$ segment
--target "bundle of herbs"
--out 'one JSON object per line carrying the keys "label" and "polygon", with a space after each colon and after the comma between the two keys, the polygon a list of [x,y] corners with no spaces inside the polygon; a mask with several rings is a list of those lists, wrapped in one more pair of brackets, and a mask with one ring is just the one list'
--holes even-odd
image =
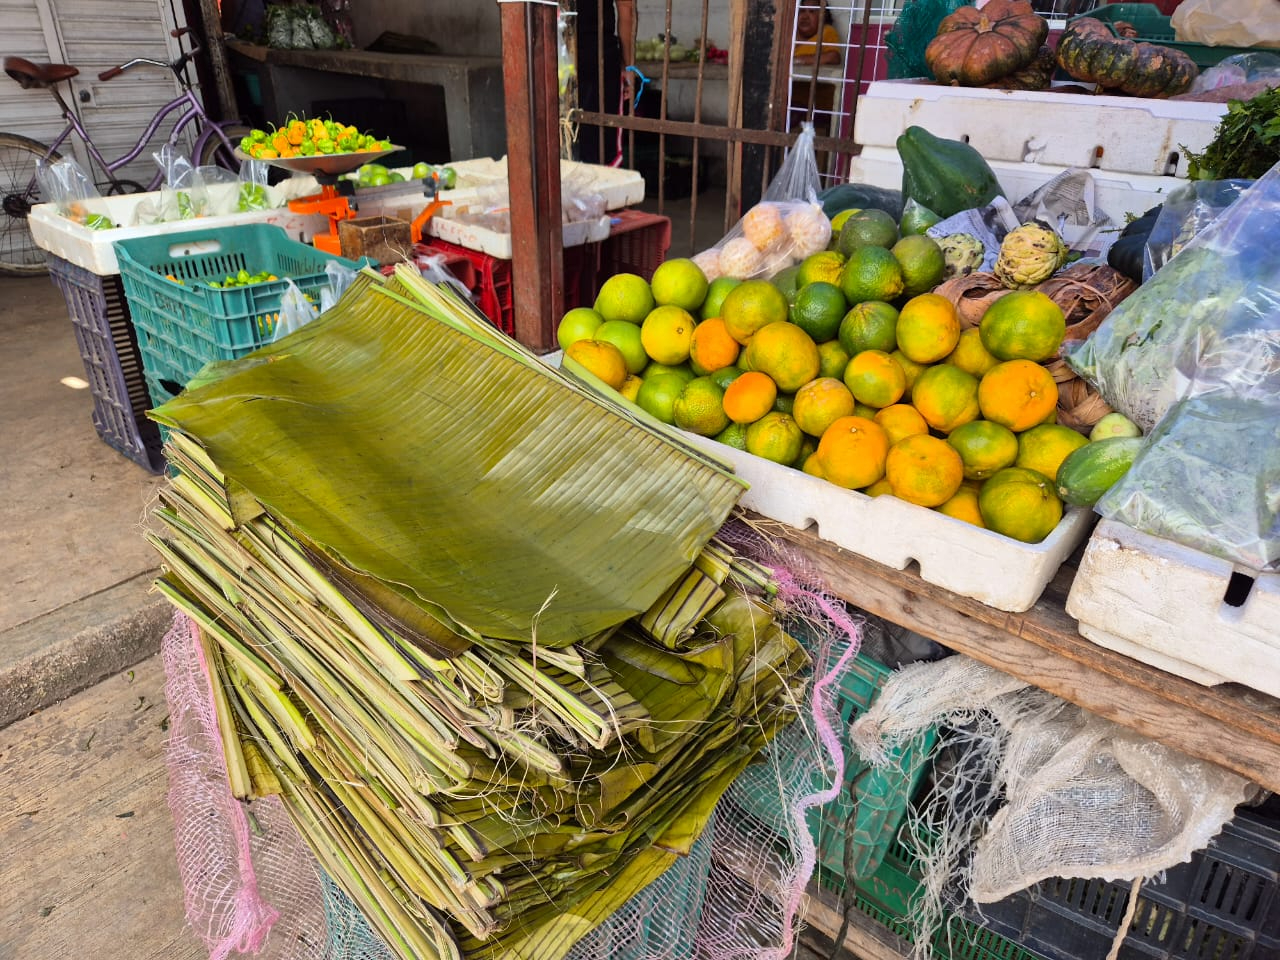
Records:
{"label": "bundle of herbs", "polygon": [[245,798],[278,793],[318,859],[400,958],[422,960],[498,957],[555,960],[693,845],[726,787],[797,710],[809,660],[775,620],[775,588],[768,573],[713,538],[742,486],[719,466],[682,451],[665,432],[534,359],[474,316],[466,304],[404,273],[385,284],[365,278],[319,321],[239,362],[155,412],[171,431],[167,451],[173,474],[156,510],[166,534],[151,539],[163,559],[162,592],[200,625],[233,792]]}
{"label": "bundle of herbs", "polygon": [[1280,87],[1274,87],[1246,101],[1234,100],[1228,102],[1228,111],[1217,127],[1214,138],[1202,153],[1196,153],[1183,146],[1189,165],[1189,178],[1203,180],[1258,179],[1280,161]]}

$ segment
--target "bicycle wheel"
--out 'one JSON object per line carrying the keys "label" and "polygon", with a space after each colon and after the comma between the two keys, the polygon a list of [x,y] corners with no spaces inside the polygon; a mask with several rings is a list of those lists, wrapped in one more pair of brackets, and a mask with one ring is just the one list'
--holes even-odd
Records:
{"label": "bicycle wheel", "polygon": [[30,208],[41,201],[35,178],[37,161],[46,157],[56,161],[61,157],[39,141],[11,133],[0,133],[0,273],[15,275],[39,275],[47,270],[44,252],[37,247],[31,235],[28,220]]}
{"label": "bicycle wheel", "polygon": [[[232,153],[226,149],[219,138],[211,130],[211,135],[204,145],[199,162],[203,166],[216,166],[233,171],[239,171],[240,162]],[[251,128],[240,124],[229,124],[222,127],[222,132],[231,143],[233,148],[239,145],[240,140],[251,132]]]}

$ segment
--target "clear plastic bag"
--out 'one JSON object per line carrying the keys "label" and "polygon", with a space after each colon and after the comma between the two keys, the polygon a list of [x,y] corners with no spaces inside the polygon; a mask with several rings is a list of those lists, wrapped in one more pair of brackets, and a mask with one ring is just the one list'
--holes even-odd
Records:
{"label": "clear plastic bag", "polygon": [[1144,251],[1143,281],[1148,280],[1175,255],[1191,242],[1197,234],[1211,223],[1251,185],[1252,181],[1242,180],[1192,181],[1172,192],[1165,202],[1148,238]]}
{"label": "clear plastic bag", "polygon": [[825,249],[831,238],[830,222],[818,200],[819,177],[814,146],[814,126],[805,122],[801,134],[766,190],[761,202],[749,209],[732,229],[714,246],[697,254],[692,258],[710,281],[723,276],[746,279],[772,276]]}
{"label": "clear plastic bag", "polygon": [[1193,378],[1202,390],[1212,383],[1240,385],[1242,358],[1250,358],[1249,376],[1272,361],[1280,338],[1280,252],[1274,242],[1275,223],[1280,215],[1280,169],[1279,165],[1264,176],[1109,315],[1100,327],[1084,343],[1068,343],[1063,354],[1071,368],[1094,385],[1111,407],[1125,414],[1146,432],[1151,431],[1175,401],[1187,395]]}
{"label": "clear plastic bag", "polygon": [[473,302],[475,298],[471,291],[445,266],[446,256],[441,253],[425,256],[418,256],[414,261],[423,278],[429,282],[435,284],[445,283],[451,286],[464,297]]}
{"label": "clear plastic bag", "polygon": [[248,159],[241,162],[239,174],[239,188],[236,198],[236,209],[239,213],[265,210],[273,207],[268,189],[269,165],[264,161]]}
{"label": "clear plastic bag", "polygon": [[106,215],[94,209],[94,201],[101,201],[101,196],[94,184],[75,160],[68,158],[51,163],[41,160],[37,161],[37,181],[41,197],[55,205],[61,215],[92,229],[113,229],[116,225]]}
{"label": "clear plastic bag", "polygon": [[1212,392],[1177,401],[1151,435],[1130,470],[1096,505],[1100,514],[1157,537],[1171,540],[1258,572],[1273,572],[1280,568],[1280,382],[1272,382],[1270,391],[1245,399],[1227,391]]}
{"label": "clear plastic bag", "polygon": [[208,193],[201,171],[193,165],[188,157],[181,153],[171,144],[166,143],[152,156],[162,172],[162,185],[156,196],[140,203],[134,213],[137,225],[145,225],[191,219],[208,215],[209,199]]}
{"label": "clear plastic bag", "polygon": [[319,312],[323,313],[335,304],[354,280],[357,272],[336,261],[329,261],[326,265],[326,273],[328,280],[328,285],[321,290]]}
{"label": "clear plastic bag", "polygon": [[290,280],[286,280],[287,288],[281,299],[278,321],[275,328],[273,342],[279,340],[301,328],[321,314],[322,309],[315,304]]}

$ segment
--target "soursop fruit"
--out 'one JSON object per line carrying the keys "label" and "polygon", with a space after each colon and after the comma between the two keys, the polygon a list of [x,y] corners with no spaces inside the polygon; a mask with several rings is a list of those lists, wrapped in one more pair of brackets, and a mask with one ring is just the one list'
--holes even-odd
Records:
{"label": "soursop fruit", "polygon": [[967,276],[982,266],[985,255],[984,246],[978,238],[966,233],[958,233],[941,238],[938,242],[944,257],[944,279]]}
{"label": "soursop fruit", "polygon": [[1067,260],[1069,250],[1055,231],[1043,223],[1033,221],[1017,228],[1009,233],[1002,243],[994,269],[995,276],[1009,289],[1028,289],[1050,278]]}

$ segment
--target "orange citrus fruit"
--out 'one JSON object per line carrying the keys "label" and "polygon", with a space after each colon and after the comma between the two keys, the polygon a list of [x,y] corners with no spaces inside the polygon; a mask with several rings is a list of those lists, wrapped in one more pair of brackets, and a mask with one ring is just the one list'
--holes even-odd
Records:
{"label": "orange citrus fruit", "polygon": [[825,479],[819,461],[815,452],[804,459],[801,470],[807,474],[821,479]]}
{"label": "orange citrus fruit", "polygon": [[716,317],[701,322],[694,328],[689,357],[692,368],[699,375],[709,374],[734,364],[742,347],[730,336],[722,318]]}
{"label": "orange citrus fruit", "polygon": [[862,246],[851,253],[841,273],[839,284],[849,304],[856,304],[871,300],[890,302],[896,299],[904,290],[904,275],[900,264],[890,251],[880,246]]}
{"label": "orange citrus fruit", "polygon": [[722,407],[724,392],[710,377],[698,377],[686,384],[674,403],[672,411],[676,427],[704,436],[715,436],[728,427],[730,422]]}
{"label": "orange citrus fruit", "polygon": [[883,476],[889,447],[887,434],[882,427],[871,420],[855,416],[847,416],[834,421],[821,436],[815,456],[824,478],[836,485],[850,490],[868,486]]}
{"label": "orange citrus fruit", "polygon": [[1011,467],[1000,471],[986,481],[979,494],[979,506],[984,520],[988,528],[1009,537],[1028,543],[1038,543],[1052,532],[1061,519],[1063,508],[1055,490],[1053,481],[1037,472],[1017,467]]}
{"label": "orange citrus fruit", "polygon": [[796,392],[792,415],[803,432],[819,438],[836,419],[853,414],[855,406],[854,397],[846,385],[836,378],[818,378],[804,385]]}
{"label": "orange citrus fruit", "polygon": [[713,438],[719,442],[742,451],[746,451],[746,424],[732,423]]}
{"label": "orange citrus fruit", "polygon": [[851,356],[838,340],[831,340],[824,343],[818,344],[820,364],[819,376],[841,379]]}
{"label": "orange citrus fruit", "polygon": [[628,273],[621,273],[607,279],[600,289],[594,304],[594,310],[605,320],[623,320],[640,325],[656,305],[650,287],[643,277]]}
{"label": "orange citrus fruit", "polygon": [[1038,291],[1014,291],[995,301],[983,314],[979,328],[983,344],[990,353],[1001,360],[1023,359],[1040,362],[1056,356],[1064,339],[1066,326],[1063,312],[1052,299]]}
{"label": "orange citrus fruit", "polygon": [[891,304],[880,301],[867,301],[853,307],[845,314],[838,329],[838,337],[841,344],[851,357],[865,350],[874,349],[892,352],[897,347],[896,332],[898,312]]}
{"label": "orange citrus fruit", "polygon": [[695,322],[690,314],[681,308],[671,305],[656,307],[645,317],[641,327],[642,344],[649,357],[660,363],[670,365],[682,364],[689,359]]}
{"label": "orange citrus fruit", "polygon": [[879,410],[873,419],[886,430],[891,445],[909,436],[929,434],[928,424],[916,409],[908,404],[898,403]]}
{"label": "orange citrus fruit", "polygon": [[949,500],[960,487],[963,479],[963,467],[959,454],[944,440],[927,435],[916,435],[905,438],[890,448],[887,455],[885,474],[891,485],[895,496],[921,506],[935,507]]}
{"label": "orange citrus fruit", "polygon": [[678,258],[664,261],[655,270],[650,281],[650,289],[657,305],[674,305],[692,313],[700,308],[708,292],[708,280],[698,265],[688,258]]}
{"label": "orange citrus fruit", "polygon": [[878,409],[897,403],[905,391],[906,381],[905,373],[891,355],[881,350],[867,350],[858,354],[849,362],[844,374],[844,381],[857,401]]}
{"label": "orange citrus fruit", "polygon": [[904,393],[904,401],[910,400],[914,385],[920,374],[926,369],[928,365],[917,363],[910,359],[899,349],[895,349],[890,355],[900,364],[906,377],[906,389]]}
{"label": "orange citrus fruit", "polygon": [[950,499],[935,508],[938,512],[969,523],[982,528],[986,527],[979,505],[979,492],[970,486],[962,485]]}
{"label": "orange citrus fruit", "polygon": [[914,297],[905,304],[900,312],[896,327],[897,347],[909,358],[917,363],[928,364],[941,360],[953,351],[957,345],[960,333],[960,321],[954,305],[943,296],[929,293]]}
{"label": "orange citrus fruit", "polygon": [[844,254],[833,250],[825,250],[811,255],[800,264],[796,277],[798,287],[802,288],[807,285],[819,281],[835,284],[839,282],[839,276],[845,262]]}
{"label": "orange citrus fruit", "polygon": [[909,297],[929,292],[942,281],[945,270],[945,259],[942,249],[934,239],[922,234],[903,236],[890,250],[902,267],[904,278],[904,293]]}
{"label": "orange citrus fruit", "polygon": [[1001,361],[989,353],[982,343],[980,331],[974,327],[962,330],[956,348],[945,358],[944,362],[955,366],[976,377],[980,378]]}
{"label": "orange citrus fruit", "polygon": [[590,340],[581,340],[574,343],[565,351],[565,355],[615,390],[620,390],[628,375],[626,364],[622,354],[613,344],[602,341]]}
{"label": "orange citrus fruit", "polygon": [[1088,439],[1073,429],[1060,425],[1042,423],[1018,435],[1018,454],[1014,465],[1036,471],[1054,480],[1062,463],[1070,453],[1089,443]]}
{"label": "orange citrus fruit", "polygon": [[871,497],[876,497],[886,495],[893,495],[893,491],[892,486],[887,477],[882,477],[874,483],[862,489],[862,492]]}
{"label": "orange citrus fruit", "polygon": [[783,321],[768,324],[757,331],[746,347],[745,354],[752,369],[768,374],[781,392],[793,392],[817,377],[820,367],[820,358],[817,345],[801,328],[789,322]]}
{"label": "orange citrus fruit", "polygon": [[624,381],[619,391],[624,398],[636,403],[640,387],[643,385],[643,380],[639,377],[630,373]]}
{"label": "orange citrus fruit", "polygon": [[788,320],[789,305],[786,298],[769,280],[746,280],[728,292],[721,304],[721,315],[731,336],[741,344],[747,344],[758,330],[769,324]]}
{"label": "orange citrus fruit", "polygon": [[940,364],[925,369],[918,377],[912,389],[912,403],[932,428],[946,434],[964,424],[977,419],[979,414],[978,390],[979,380],[952,365]]}
{"label": "orange citrus fruit", "polygon": [[1002,424],[1017,433],[1043,422],[1056,410],[1058,390],[1052,375],[1046,368],[1029,360],[1016,359],[1000,363],[984,375],[980,382],[977,395],[982,414],[986,419]]}
{"label": "orange citrus fruit", "polygon": [[964,476],[971,480],[982,480],[1007,467],[1013,465],[1018,455],[1018,439],[1009,429],[999,424],[983,420],[976,420],[958,427],[948,435],[948,441],[959,454],[964,465]]}
{"label": "orange citrus fruit", "polygon": [[756,421],[772,410],[777,396],[777,388],[773,381],[764,373],[752,371],[744,373],[733,381],[724,391],[723,408],[729,419],[736,423],[747,424]]}
{"label": "orange citrus fruit", "polygon": [[785,413],[773,411],[746,427],[746,449],[749,453],[780,464],[790,465],[798,459],[802,450],[803,434],[793,418]]}

